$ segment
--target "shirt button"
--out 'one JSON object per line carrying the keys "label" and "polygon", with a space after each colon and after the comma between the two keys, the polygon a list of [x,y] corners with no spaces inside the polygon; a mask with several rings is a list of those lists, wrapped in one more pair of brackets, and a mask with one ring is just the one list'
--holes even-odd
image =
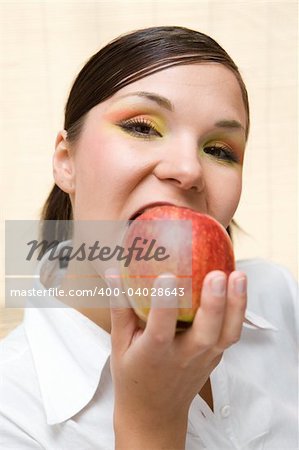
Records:
{"label": "shirt button", "polygon": [[230,407],[229,405],[225,405],[220,409],[220,413],[223,418],[227,418],[230,414]]}

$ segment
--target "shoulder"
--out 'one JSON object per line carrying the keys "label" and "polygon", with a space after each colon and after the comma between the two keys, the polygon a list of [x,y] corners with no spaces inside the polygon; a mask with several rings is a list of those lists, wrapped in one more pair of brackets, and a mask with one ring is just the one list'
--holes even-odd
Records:
{"label": "shoulder", "polygon": [[2,367],[7,364],[12,363],[22,357],[25,353],[29,351],[29,347],[24,328],[23,323],[22,323],[11,331],[5,338],[0,341],[0,349],[1,357],[0,366]]}
{"label": "shoulder", "polygon": [[298,308],[299,304],[298,297],[298,283],[295,278],[287,268],[275,262],[259,258],[240,260],[236,262],[236,269],[246,273],[248,280],[248,308],[254,312],[261,315],[269,320],[278,328],[291,328],[295,334],[298,333]]}
{"label": "shoulder", "polygon": [[245,259],[236,261],[236,269],[245,272],[249,280],[255,287],[266,288],[272,290],[280,286],[292,291],[292,294],[298,290],[298,284],[295,278],[287,268],[282,265],[272,261],[260,258],[255,258],[251,259]]}
{"label": "shoulder", "polygon": [[0,342],[0,377],[1,381],[0,388],[0,425],[2,440],[5,448],[16,448],[18,443],[20,448],[41,448],[40,446],[32,436],[30,432],[37,427],[41,427],[40,421],[43,416],[42,405],[38,382],[35,370],[30,347],[26,335],[23,322]]}
{"label": "shoulder", "polygon": [[33,381],[36,376],[31,350],[26,335],[23,322],[8,334],[4,339],[0,341],[0,352],[1,356],[0,363],[0,372],[2,380],[1,389],[1,393],[5,396],[8,391],[10,392],[18,386],[21,378],[23,388],[27,386],[30,391],[33,387]]}
{"label": "shoulder", "polygon": [[249,259],[241,259],[236,261],[236,266],[239,268],[244,268],[244,270],[251,272],[262,271],[260,270],[267,272],[268,274],[275,273],[282,273],[282,274],[286,273],[290,274],[290,271],[284,266],[274,261],[262,258],[251,258]]}
{"label": "shoulder", "polygon": [[25,333],[24,326],[23,321],[6,336],[0,340],[1,358],[0,365],[4,361],[8,360],[21,354],[29,348]]}

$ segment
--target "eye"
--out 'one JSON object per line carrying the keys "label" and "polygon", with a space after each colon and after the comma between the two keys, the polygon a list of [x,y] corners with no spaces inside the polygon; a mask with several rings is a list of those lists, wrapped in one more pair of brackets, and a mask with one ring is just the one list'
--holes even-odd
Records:
{"label": "eye", "polygon": [[118,124],[122,129],[131,134],[138,137],[138,136],[146,138],[154,137],[155,136],[162,137],[161,133],[156,128],[155,124],[148,119],[142,118],[136,118],[120,122]]}
{"label": "eye", "polygon": [[207,154],[209,154],[220,160],[224,160],[232,162],[238,162],[238,160],[236,156],[232,150],[228,147],[218,144],[212,144],[214,145],[209,145],[205,147],[204,147],[203,151]]}

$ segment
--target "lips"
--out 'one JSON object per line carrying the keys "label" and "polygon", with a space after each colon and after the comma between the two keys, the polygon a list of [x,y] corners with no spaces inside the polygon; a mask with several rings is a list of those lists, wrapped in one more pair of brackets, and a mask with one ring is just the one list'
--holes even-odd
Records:
{"label": "lips", "polygon": [[179,206],[172,203],[166,202],[156,202],[154,203],[146,204],[140,208],[131,215],[129,219],[131,221],[135,220],[135,219],[147,210],[156,206],[168,205],[173,206]]}

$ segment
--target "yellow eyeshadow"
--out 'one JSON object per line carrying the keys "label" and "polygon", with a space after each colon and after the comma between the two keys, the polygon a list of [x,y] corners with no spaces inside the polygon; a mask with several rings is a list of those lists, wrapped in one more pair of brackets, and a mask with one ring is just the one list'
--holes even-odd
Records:
{"label": "yellow eyeshadow", "polygon": [[161,134],[166,132],[166,125],[165,121],[160,114],[157,114],[157,110],[149,106],[143,105],[145,103],[139,104],[138,100],[134,99],[130,105],[126,99],[126,105],[122,106],[120,104],[114,105],[106,112],[105,117],[106,120],[116,123],[125,122],[131,120],[146,120],[149,122],[153,122],[153,124]]}
{"label": "yellow eyeshadow", "polygon": [[[148,117],[150,123],[152,118],[154,123],[156,130],[163,135],[166,133],[166,125],[164,120],[163,120],[158,116],[152,116]],[[147,120],[147,117],[145,117],[146,118]]]}
{"label": "yellow eyeshadow", "polygon": [[144,121],[155,128],[160,134],[164,135],[166,132],[166,124],[164,120],[160,117],[153,114],[149,114],[142,112],[137,113],[136,111],[129,110],[131,111],[122,111],[105,118],[109,120],[108,124],[113,126],[117,124],[118,125],[122,123],[125,124],[131,121],[133,122]]}

